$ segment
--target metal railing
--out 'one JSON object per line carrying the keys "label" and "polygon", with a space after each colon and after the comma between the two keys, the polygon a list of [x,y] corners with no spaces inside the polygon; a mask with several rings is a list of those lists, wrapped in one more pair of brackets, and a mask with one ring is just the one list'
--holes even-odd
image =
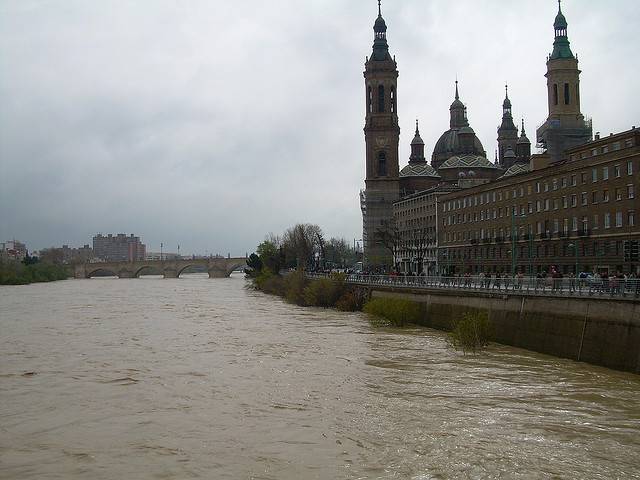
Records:
{"label": "metal railing", "polygon": [[[487,293],[508,293],[520,295],[535,295],[569,297],[587,297],[591,296],[636,299],[640,298],[640,278],[618,278],[614,277],[604,278],[597,277],[581,278],[562,277],[564,278],[519,276],[513,277],[507,276],[437,276],[387,275],[368,275],[356,273],[346,274],[346,283],[365,286],[379,286],[402,287],[417,289],[435,289],[459,291],[475,291]],[[309,278],[331,278],[329,273],[306,273]]]}

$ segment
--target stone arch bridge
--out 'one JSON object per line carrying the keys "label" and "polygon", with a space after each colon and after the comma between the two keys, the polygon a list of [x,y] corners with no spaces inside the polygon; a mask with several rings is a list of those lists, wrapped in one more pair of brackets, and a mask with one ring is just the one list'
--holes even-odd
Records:
{"label": "stone arch bridge", "polygon": [[190,267],[204,267],[208,273],[210,278],[227,278],[234,270],[246,265],[246,258],[200,258],[185,260],[155,260],[145,261],[88,263],[77,265],[74,272],[75,278],[91,278],[99,272],[105,272],[110,273],[120,278],[137,278],[147,272],[153,272],[162,275],[166,278],[178,278],[183,271]]}

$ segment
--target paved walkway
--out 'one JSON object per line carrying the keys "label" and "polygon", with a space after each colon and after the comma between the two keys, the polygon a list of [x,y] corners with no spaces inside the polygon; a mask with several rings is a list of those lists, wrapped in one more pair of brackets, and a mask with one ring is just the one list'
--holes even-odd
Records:
{"label": "paved walkway", "polygon": [[[619,299],[638,299],[640,295],[640,279],[619,279],[615,278],[601,279],[550,278],[520,277],[482,277],[478,276],[456,277],[434,277],[416,276],[347,274],[346,282],[364,286],[381,286],[404,287],[415,289],[438,289],[454,291],[475,291],[487,293],[509,293],[523,295],[570,297],[609,297]],[[307,275],[313,278],[326,278],[331,274],[317,273]]]}

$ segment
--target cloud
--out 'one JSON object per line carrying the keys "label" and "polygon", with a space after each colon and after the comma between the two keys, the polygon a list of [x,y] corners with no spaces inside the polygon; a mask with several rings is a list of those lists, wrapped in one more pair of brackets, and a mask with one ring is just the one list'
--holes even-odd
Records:
{"label": "cloud", "polygon": [[[319,223],[328,235],[361,238],[361,221],[358,198],[364,175],[364,104],[363,63],[371,48],[375,2],[327,0],[303,2],[246,0],[242,2],[201,1],[67,2],[17,0],[0,3],[0,216],[0,236],[25,240],[30,248],[89,243],[94,233],[137,233],[152,249],[180,243],[182,252],[243,254],[252,250],[268,231],[280,232],[295,222]],[[446,128],[456,74],[472,125],[489,153],[493,152],[505,81],[509,82],[515,117],[525,117],[530,138],[546,116],[545,58],[551,49],[556,2],[531,1],[508,5],[501,1],[428,2],[409,0],[383,4],[390,46],[400,66],[398,106],[401,123],[401,163],[406,164],[415,117],[419,117],[427,152]],[[634,35],[640,15],[636,1],[618,1],[615,6],[575,0],[563,3],[573,50],[581,54],[583,110],[602,132],[625,130],[638,123],[640,106],[633,99],[638,60]]]}

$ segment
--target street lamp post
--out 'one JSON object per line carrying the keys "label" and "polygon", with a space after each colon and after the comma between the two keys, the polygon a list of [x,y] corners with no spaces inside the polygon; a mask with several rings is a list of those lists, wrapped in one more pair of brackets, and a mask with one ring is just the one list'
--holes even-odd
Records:
{"label": "street lamp post", "polygon": [[512,278],[515,274],[515,260],[516,250],[515,227],[515,207],[512,208],[511,223],[511,235],[512,245],[511,254],[512,266],[511,270]]}
{"label": "street lamp post", "polygon": [[460,274],[464,275],[466,270],[464,269],[466,268],[465,264],[466,254],[464,250],[461,251],[461,256],[462,268]]}
{"label": "street lamp post", "polygon": [[533,274],[532,255],[533,257],[533,229],[531,228],[527,231],[529,231],[529,274],[530,278]]}
{"label": "street lamp post", "polygon": [[574,248],[575,258],[575,268],[574,272],[577,279],[578,275],[578,270],[579,256],[578,247],[578,243],[577,241],[574,243],[572,243],[567,246],[572,247]]}
{"label": "street lamp post", "polygon": [[[512,265],[511,272],[512,276],[515,276],[516,264],[516,257],[517,253],[516,246],[516,227],[515,222],[516,218],[516,208],[518,207],[513,207],[511,217],[511,239],[512,243],[511,254]],[[526,214],[520,214],[522,215],[517,215],[519,219],[520,218],[526,218]],[[529,255],[529,259],[530,267],[531,269],[531,255]]]}

